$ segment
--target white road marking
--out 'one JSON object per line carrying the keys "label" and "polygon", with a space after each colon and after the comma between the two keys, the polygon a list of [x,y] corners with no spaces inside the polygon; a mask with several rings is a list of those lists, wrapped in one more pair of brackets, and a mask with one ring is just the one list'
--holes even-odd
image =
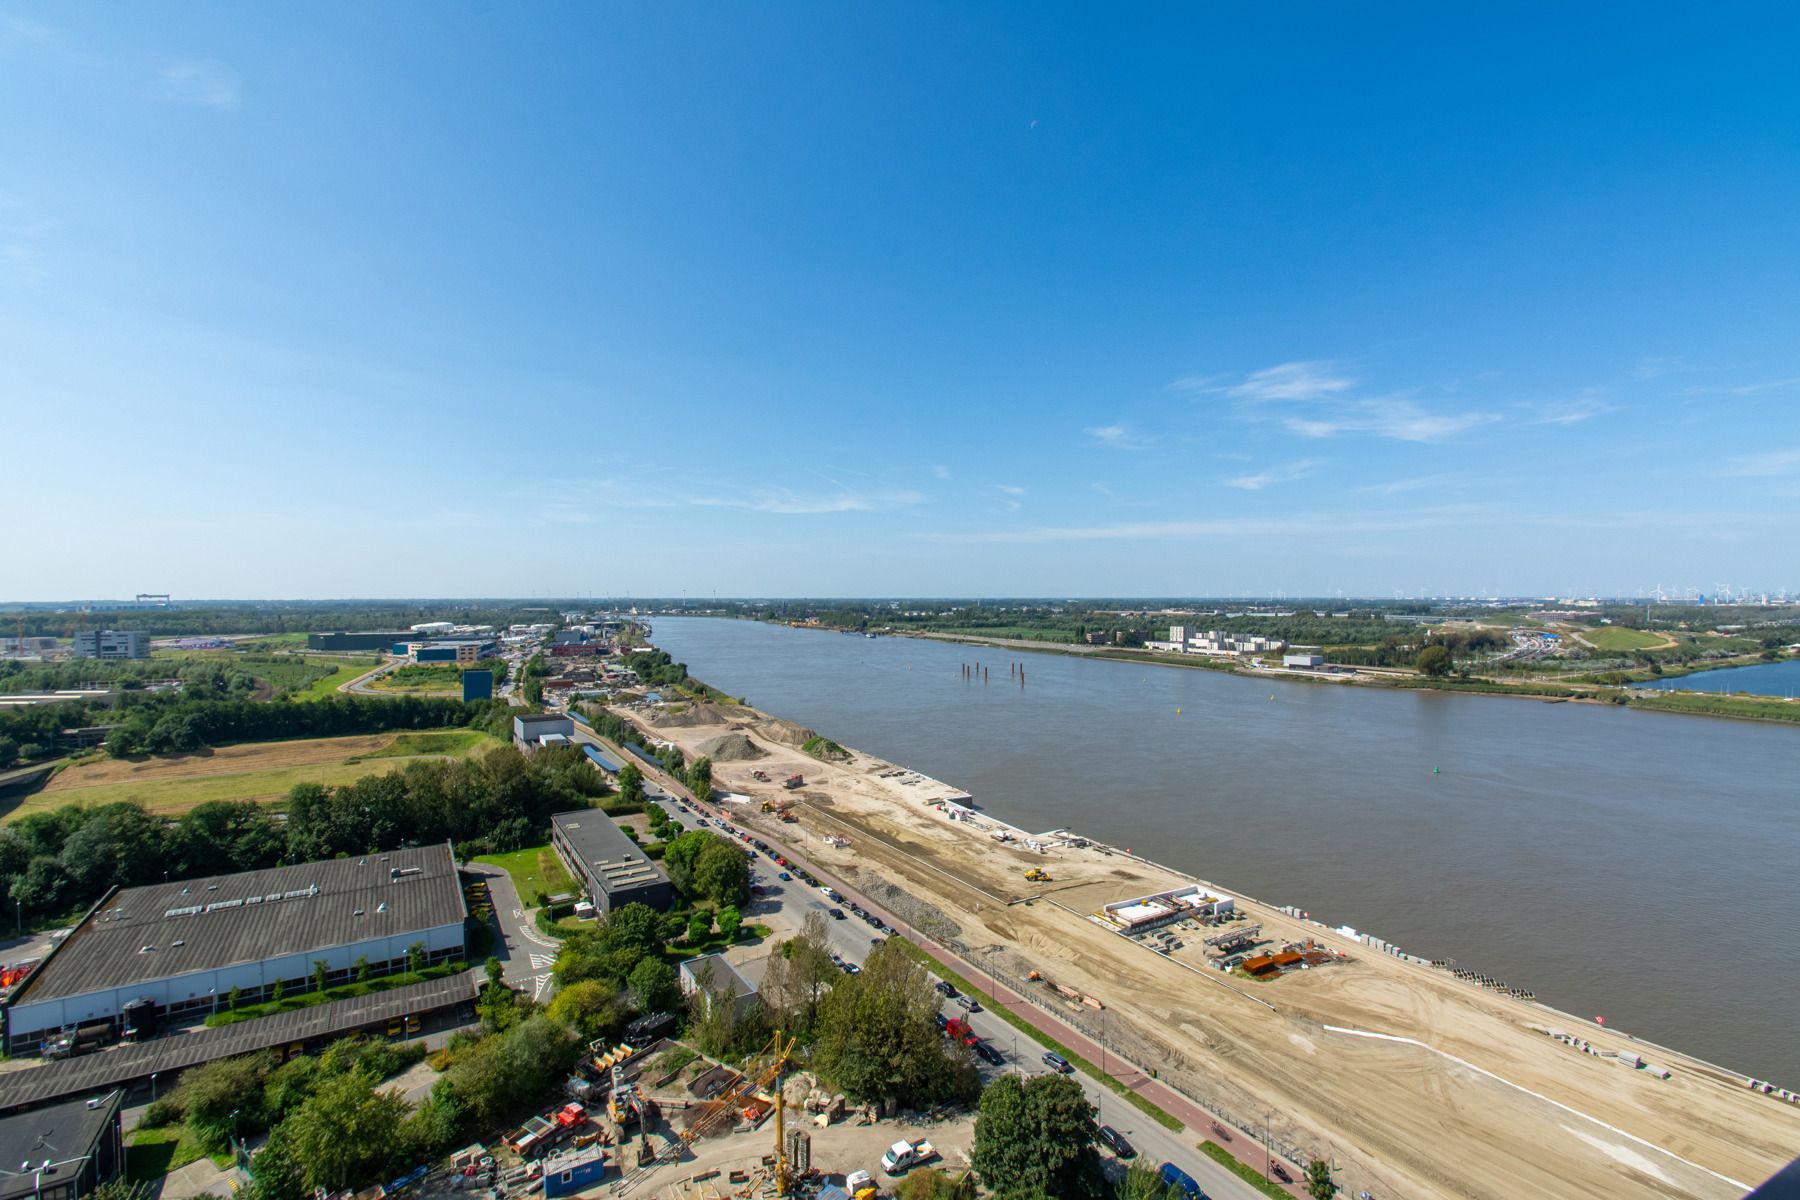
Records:
{"label": "white road marking", "polygon": [[552,966],[556,958],[550,955],[532,954],[529,956],[531,967],[535,970],[541,970]]}

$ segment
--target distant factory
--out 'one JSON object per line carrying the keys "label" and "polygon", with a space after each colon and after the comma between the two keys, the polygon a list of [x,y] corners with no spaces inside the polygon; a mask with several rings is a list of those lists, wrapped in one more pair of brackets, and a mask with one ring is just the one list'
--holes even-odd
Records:
{"label": "distant factory", "polygon": [[150,652],[150,635],[144,631],[88,630],[75,633],[71,653],[72,658],[113,660],[147,659]]}
{"label": "distant factory", "polygon": [[1287,644],[1283,641],[1258,635],[1237,634],[1214,630],[1201,632],[1182,625],[1171,626],[1167,641],[1146,641],[1146,648],[1166,652],[1221,656],[1280,651]]}

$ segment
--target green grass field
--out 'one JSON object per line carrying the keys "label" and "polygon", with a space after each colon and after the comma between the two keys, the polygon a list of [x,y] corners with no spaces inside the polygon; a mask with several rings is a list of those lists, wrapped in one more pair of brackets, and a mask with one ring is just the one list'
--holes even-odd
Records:
{"label": "green grass field", "polygon": [[389,746],[380,750],[344,760],[353,763],[388,758],[401,758],[427,756],[467,757],[485,748],[504,745],[504,741],[478,730],[466,729],[399,734]]}
{"label": "green grass field", "polygon": [[1603,651],[1631,651],[1662,646],[1666,640],[1662,635],[1622,626],[1614,625],[1583,631],[1581,637]]}
{"label": "green grass field", "polygon": [[417,695],[461,695],[463,667],[451,664],[414,664],[401,667],[374,681],[371,686],[376,690]]}
{"label": "green grass field", "polygon": [[577,887],[552,849],[546,844],[505,854],[478,856],[474,861],[500,867],[507,871],[524,906],[534,906],[539,891],[552,895],[577,892]]}

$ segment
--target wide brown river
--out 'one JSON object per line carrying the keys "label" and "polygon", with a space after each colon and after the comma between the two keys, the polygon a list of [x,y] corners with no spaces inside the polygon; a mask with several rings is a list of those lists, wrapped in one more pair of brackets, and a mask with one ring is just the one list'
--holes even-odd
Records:
{"label": "wide brown river", "polygon": [[[1591,706],[1245,679],[1212,672],[890,638],[875,639],[727,620],[655,618],[653,640],[706,682],[847,744],[965,788],[995,816],[1036,831],[1067,826],[1262,900],[1297,905],[1331,925],[1350,924],[1429,958],[1443,958],[1536,992],[1544,1002],[1789,1087],[1800,1086],[1800,881],[1800,728]],[[981,662],[989,682],[965,682],[960,665]],[[1012,662],[1024,664],[1024,687],[1007,674]]]}

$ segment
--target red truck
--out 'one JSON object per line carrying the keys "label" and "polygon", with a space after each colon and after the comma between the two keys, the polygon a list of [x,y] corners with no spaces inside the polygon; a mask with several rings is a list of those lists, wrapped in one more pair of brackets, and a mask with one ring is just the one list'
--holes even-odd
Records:
{"label": "red truck", "polygon": [[945,1028],[945,1033],[954,1040],[958,1041],[967,1046],[973,1046],[980,1040],[979,1035],[974,1032],[967,1022],[960,1018],[951,1018]]}

